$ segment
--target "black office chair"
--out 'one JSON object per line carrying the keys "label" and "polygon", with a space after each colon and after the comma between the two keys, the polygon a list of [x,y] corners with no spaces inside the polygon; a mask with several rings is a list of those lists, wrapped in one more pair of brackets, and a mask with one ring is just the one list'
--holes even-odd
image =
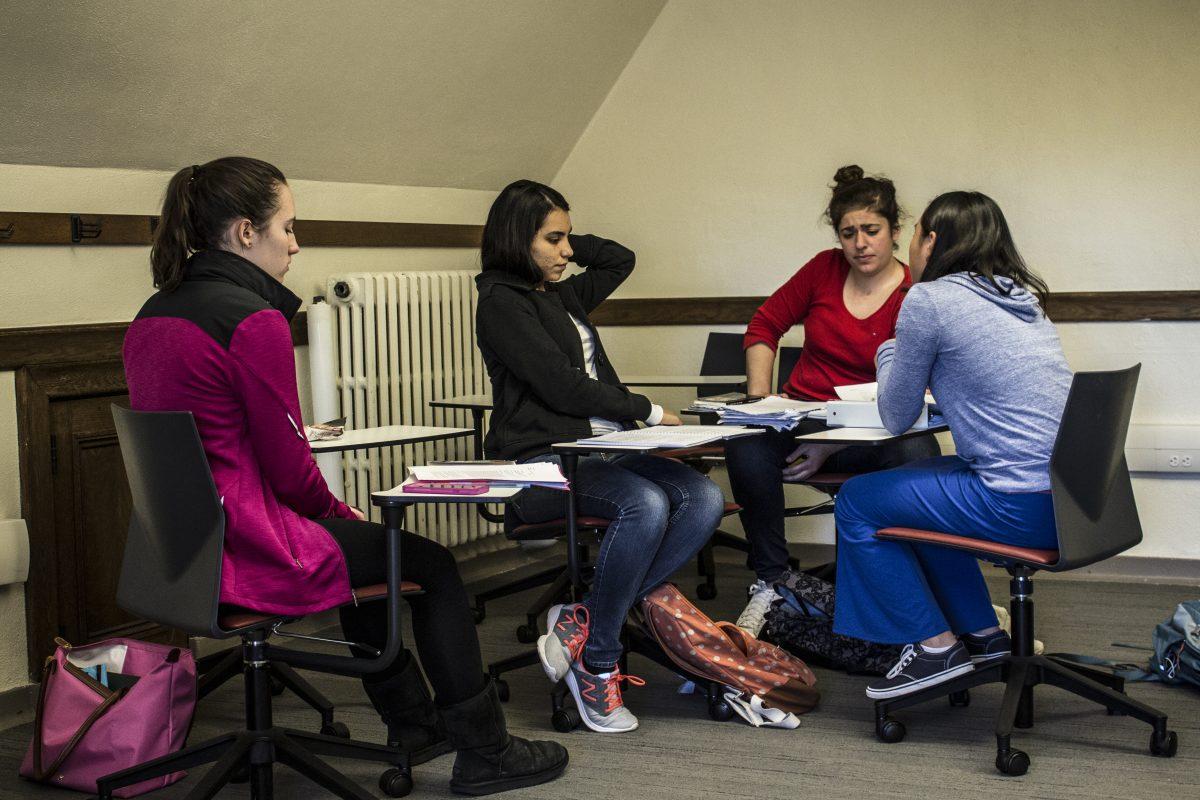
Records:
{"label": "black office chair", "polygon": [[115,790],[155,777],[216,761],[186,797],[210,798],[241,771],[248,771],[252,798],[268,800],[273,796],[272,764],[281,761],[334,794],[348,800],[368,800],[374,796],[316,757],[322,755],[369,760],[393,765],[380,777],[380,788],[391,797],[405,796],[413,789],[408,754],[390,747],[273,726],[269,666],[273,660],[305,669],[347,675],[361,675],[387,668],[402,650],[400,595],[421,591],[418,585],[401,581],[398,531],[388,533],[388,583],[355,589],[356,602],[383,599],[388,603],[388,638],[384,651],[371,660],[272,647],[267,640],[287,618],[224,606],[219,601],[225,516],[192,415],[184,412],[139,412],[113,406],[115,423],[134,504],[117,592],[117,605],[131,613],[193,635],[219,638],[241,637],[241,664],[245,679],[246,728],[186,748],[181,751],[101,778],[97,786],[100,800],[109,800]]}
{"label": "black office chair", "polygon": [[998,681],[1006,684],[996,728],[997,751],[995,766],[1004,775],[1023,775],[1031,764],[1027,754],[1011,746],[1012,729],[1033,726],[1033,686],[1048,683],[1106,707],[1111,714],[1129,715],[1153,726],[1149,749],[1154,756],[1172,757],[1177,749],[1177,734],[1168,729],[1166,715],[1123,694],[1123,681],[1109,673],[1054,658],[1034,655],[1033,592],[1032,575],[1038,570],[1058,572],[1084,567],[1129,549],[1141,541],[1142,534],[1124,453],[1127,428],[1141,364],[1119,371],[1075,374],[1050,462],[1051,493],[1058,536],[1058,550],[1041,550],[1000,544],[948,533],[900,528],[882,529],[875,535],[882,540],[939,545],[959,549],[1004,566],[1010,575],[1013,655],[955,679],[903,697],[875,702],[876,734],[884,743],[903,740],[906,727],[889,713],[949,694],[952,705],[967,705],[970,687]]}

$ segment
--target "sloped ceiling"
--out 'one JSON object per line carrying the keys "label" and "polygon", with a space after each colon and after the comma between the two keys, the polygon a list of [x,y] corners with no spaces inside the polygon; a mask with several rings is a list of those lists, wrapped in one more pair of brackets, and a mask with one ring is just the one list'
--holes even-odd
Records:
{"label": "sloped ceiling", "polygon": [[666,0],[449,0],[352,2],[195,0],[95,2],[39,0],[0,0],[0,163],[151,169],[171,169],[235,152],[273,160],[292,178],[496,190],[515,177],[552,179],[660,11]]}

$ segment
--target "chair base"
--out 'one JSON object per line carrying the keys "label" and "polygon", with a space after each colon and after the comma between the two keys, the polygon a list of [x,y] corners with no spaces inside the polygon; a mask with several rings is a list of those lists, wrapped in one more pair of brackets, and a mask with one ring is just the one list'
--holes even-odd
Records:
{"label": "chair base", "polygon": [[1131,716],[1153,726],[1149,749],[1152,755],[1167,757],[1174,756],[1177,746],[1176,734],[1167,728],[1167,716],[1158,710],[1130,698],[1123,693],[1123,680],[1105,672],[1046,656],[1011,656],[951,680],[908,695],[875,702],[876,735],[882,742],[893,743],[903,740],[906,732],[903,724],[891,716],[891,712],[946,696],[955,707],[969,704],[969,688],[998,681],[1006,685],[995,729],[997,745],[996,768],[1005,775],[1021,775],[1029,768],[1030,760],[1027,754],[1010,746],[1014,728],[1027,729],[1033,726],[1033,687],[1043,684],[1052,685],[1105,707],[1110,714]]}
{"label": "chair base", "polygon": [[[348,737],[348,731],[343,724],[334,721],[334,705],[318,690],[288,665],[280,662],[271,662],[265,668],[269,678],[273,695],[278,695],[289,689],[321,716],[321,734]],[[233,648],[227,653],[208,657],[200,661],[203,671],[198,680],[197,699],[202,699],[231,679],[242,675],[243,669],[242,655],[239,648]]]}
{"label": "chair base", "polygon": [[335,795],[346,800],[372,800],[375,796],[317,757],[322,755],[374,761],[393,765],[394,769],[384,773],[381,784],[388,783],[387,794],[396,797],[406,796],[412,787],[408,756],[404,752],[378,745],[289,729],[272,727],[264,730],[223,735],[158,759],[106,776],[97,782],[98,800],[110,800],[117,789],[178,771],[216,762],[186,796],[186,800],[206,800],[213,797],[243,769],[248,769],[253,800],[271,800],[273,796],[273,762],[287,765]]}

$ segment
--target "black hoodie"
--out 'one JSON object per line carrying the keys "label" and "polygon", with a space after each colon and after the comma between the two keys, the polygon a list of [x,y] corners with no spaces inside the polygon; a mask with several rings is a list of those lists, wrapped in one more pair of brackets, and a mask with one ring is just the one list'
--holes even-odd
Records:
{"label": "black hoodie", "polygon": [[[476,317],[476,337],[493,386],[493,410],[484,449],[489,457],[524,460],[550,451],[550,445],[590,436],[590,417],[615,420],[628,426],[651,415],[652,401],[623,387],[605,352],[599,335],[587,316],[625,280],[635,266],[634,252],[615,242],[588,235],[570,235],[569,240],[574,253],[573,261],[586,271],[561,281],[545,284],[545,291],[500,270],[486,270],[476,277],[479,293]],[[588,377],[579,334],[569,314],[592,329],[598,380]]]}

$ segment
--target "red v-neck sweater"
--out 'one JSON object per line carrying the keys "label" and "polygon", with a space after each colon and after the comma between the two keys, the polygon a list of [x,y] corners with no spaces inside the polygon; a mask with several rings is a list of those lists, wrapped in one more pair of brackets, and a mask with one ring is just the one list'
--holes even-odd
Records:
{"label": "red v-neck sweater", "polygon": [[781,337],[795,324],[804,324],[804,343],[800,358],[782,389],[787,396],[799,399],[828,400],[836,397],[835,386],[875,381],[874,357],[879,344],[893,337],[903,297],[912,283],[907,265],[902,263],[905,278],[878,310],[866,319],[859,320],[846,309],[843,299],[843,289],[850,267],[839,247],[821,252],[801,268],[758,309],[748,325],[743,344],[744,349],[762,341],[775,350]]}

